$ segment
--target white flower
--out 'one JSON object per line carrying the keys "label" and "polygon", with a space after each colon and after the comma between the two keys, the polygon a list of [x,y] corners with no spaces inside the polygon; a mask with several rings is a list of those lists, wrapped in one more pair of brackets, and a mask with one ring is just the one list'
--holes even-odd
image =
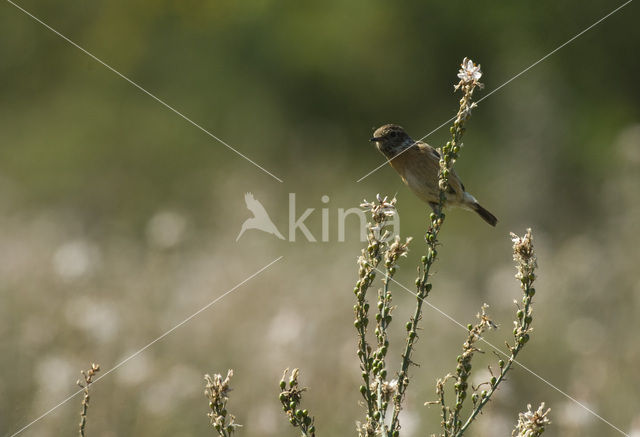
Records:
{"label": "white flower", "polygon": [[480,65],[476,65],[471,59],[465,58],[461,64],[461,68],[457,76],[464,82],[470,82],[477,81],[481,78],[482,74],[480,69]]}
{"label": "white flower", "polygon": [[539,437],[544,431],[546,426],[551,423],[551,422],[547,416],[550,411],[550,409],[545,410],[545,405],[543,402],[536,411],[533,411],[530,404],[527,405],[527,411],[519,414],[518,422],[511,436],[524,437]]}
{"label": "white flower", "polygon": [[480,65],[476,65],[473,61],[465,57],[461,63],[461,67],[457,75],[460,81],[455,87],[456,90],[462,86],[468,85],[477,86],[481,88],[484,86],[479,81],[482,76]]}
{"label": "white flower", "polygon": [[370,228],[373,230],[379,230],[385,225],[387,218],[395,215],[396,209],[396,199],[395,197],[389,200],[385,195],[384,199],[380,194],[376,194],[376,201],[369,202],[365,199],[363,203],[359,206],[369,210],[373,221],[377,225]]}

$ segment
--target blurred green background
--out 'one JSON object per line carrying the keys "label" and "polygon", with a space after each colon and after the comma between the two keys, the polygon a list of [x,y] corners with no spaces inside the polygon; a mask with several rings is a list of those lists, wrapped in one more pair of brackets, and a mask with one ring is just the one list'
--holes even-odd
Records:
{"label": "blurred green background", "polygon": [[[452,93],[459,61],[466,55],[483,65],[483,96],[618,6],[611,2],[447,2],[326,2],[80,0],[53,2],[23,0],[20,5],[285,181],[277,182],[6,2],[0,8],[0,435],[8,436],[74,392],[79,372],[95,360],[107,370],[280,255],[279,262],[93,386],[88,436],[154,435],[165,436],[214,435],[208,424],[203,374],[236,369],[229,408],[243,425],[240,436],[296,435],[279,408],[277,385],[284,367],[301,367],[303,384],[310,387],[303,404],[315,415],[321,436],[354,435],[356,420],[362,420],[352,307],[359,243],[357,220],[349,219],[346,242],[337,242],[337,213],[379,193],[398,196],[402,235],[416,238],[397,278],[411,288],[423,246],[427,209],[406,189],[392,169],[385,167],[360,182],[355,181],[385,161],[368,141],[373,128],[388,122],[400,123],[417,139],[455,115],[458,97]],[[502,329],[486,337],[498,346],[510,337],[514,299],[519,298],[508,233],[532,227],[540,264],[532,340],[520,357],[522,363],[631,436],[640,435],[639,315],[640,109],[638,4],[632,3],[480,104],[470,121],[458,170],[470,191],[501,220],[494,230],[468,211],[449,212],[430,302],[466,325],[485,301]],[[469,434],[475,436],[509,435],[519,411],[544,400],[552,409],[549,436],[620,435],[617,431],[518,366]],[[434,381],[454,369],[465,331],[427,307],[402,423],[406,437],[439,432],[439,412],[422,404],[435,398]],[[328,208],[330,241],[309,243],[300,232],[294,243],[252,230],[235,243],[242,222],[251,216],[244,203],[244,192],[253,192],[286,236],[289,193],[296,193],[297,218],[307,208],[315,208],[306,225],[319,240],[322,208]],[[25,431],[24,436],[72,435],[76,431],[81,399],[77,396]],[[414,298],[399,287],[394,291],[397,308],[390,367],[395,370],[403,341],[403,322],[413,310]],[[497,360],[488,352],[474,366],[480,379],[487,377],[486,365]],[[435,146],[447,140],[446,128],[427,138]]]}

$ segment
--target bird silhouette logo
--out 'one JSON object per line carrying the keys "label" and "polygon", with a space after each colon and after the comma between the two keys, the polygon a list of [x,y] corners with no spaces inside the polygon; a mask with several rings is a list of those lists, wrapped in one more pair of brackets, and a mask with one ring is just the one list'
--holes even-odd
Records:
{"label": "bird silhouette logo", "polygon": [[242,225],[242,227],[236,239],[236,243],[247,229],[256,229],[274,235],[280,239],[285,240],[284,236],[280,233],[270,218],[263,205],[256,199],[254,197],[252,193],[246,193],[244,197],[247,209],[253,213],[253,217],[246,220]]}

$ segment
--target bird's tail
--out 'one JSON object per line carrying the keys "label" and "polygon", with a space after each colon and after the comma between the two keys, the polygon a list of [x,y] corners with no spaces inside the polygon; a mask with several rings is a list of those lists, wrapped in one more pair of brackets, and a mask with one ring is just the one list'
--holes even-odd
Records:
{"label": "bird's tail", "polygon": [[491,225],[495,227],[498,221],[496,217],[493,214],[476,202],[471,207],[484,221]]}

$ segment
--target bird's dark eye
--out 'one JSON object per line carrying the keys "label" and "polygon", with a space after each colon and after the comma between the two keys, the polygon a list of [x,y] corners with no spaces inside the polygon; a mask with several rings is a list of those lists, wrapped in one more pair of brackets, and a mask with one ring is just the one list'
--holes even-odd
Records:
{"label": "bird's dark eye", "polygon": [[391,138],[392,137],[396,137],[397,136],[397,132],[394,131],[390,133]]}

